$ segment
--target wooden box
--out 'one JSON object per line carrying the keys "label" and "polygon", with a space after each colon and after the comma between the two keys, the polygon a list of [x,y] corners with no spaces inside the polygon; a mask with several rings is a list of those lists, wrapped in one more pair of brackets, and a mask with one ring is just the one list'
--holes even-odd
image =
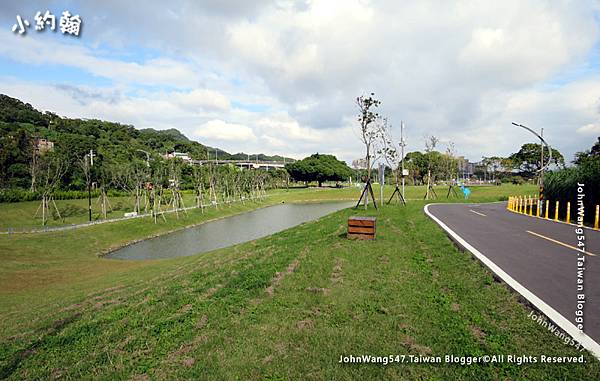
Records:
{"label": "wooden box", "polygon": [[376,217],[369,217],[351,216],[348,220],[348,227],[347,238],[351,238],[371,240],[375,238],[376,228]]}

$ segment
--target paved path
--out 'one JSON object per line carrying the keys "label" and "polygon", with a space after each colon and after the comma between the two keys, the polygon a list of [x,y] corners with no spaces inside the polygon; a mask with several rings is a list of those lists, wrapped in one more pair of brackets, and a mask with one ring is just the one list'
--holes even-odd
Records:
{"label": "paved path", "polygon": [[[502,277],[511,287],[522,294],[573,337],[575,332],[568,322],[575,324],[575,317],[577,288],[577,238],[574,226],[523,215],[506,210],[506,203],[494,203],[490,204],[431,204],[425,207],[426,213],[445,229],[452,238],[475,255],[484,257],[483,262],[495,272],[508,274],[507,280]],[[586,241],[585,270],[584,274],[586,302],[584,312],[584,331],[592,340],[590,344],[595,355],[600,357],[600,301],[600,232],[585,228]],[[515,287],[509,277],[518,283]],[[486,264],[485,257],[491,262]],[[542,304],[547,304],[550,308],[546,308]],[[555,312],[562,316],[554,316]],[[539,304],[537,298],[542,299]]]}

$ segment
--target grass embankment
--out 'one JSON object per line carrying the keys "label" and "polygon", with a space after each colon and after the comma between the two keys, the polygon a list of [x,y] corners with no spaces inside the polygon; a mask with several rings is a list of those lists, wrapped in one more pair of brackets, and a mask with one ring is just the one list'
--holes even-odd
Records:
{"label": "grass embankment", "polygon": [[[528,311],[506,287],[494,281],[492,275],[468,255],[457,250],[437,226],[423,215],[421,201],[409,203],[408,207],[390,206],[378,212],[345,210],[307,224],[256,241],[192,257],[155,261],[111,261],[95,257],[96,252],[117,243],[185,225],[186,221],[171,219],[159,226],[149,223],[128,225],[129,221],[59,233],[0,238],[0,257],[3,261],[1,294],[4,331],[0,337],[0,378],[29,379],[54,377],[128,379],[136,375],[160,378],[277,379],[381,378],[414,379],[600,379],[600,363],[588,356],[586,365],[545,364],[477,366],[400,364],[384,366],[337,364],[340,355],[372,354],[475,355],[481,354],[552,355],[578,355],[526,316]],[[373,242],[347,241],[344,234],[347,216],[358,213],[378,216],[378,239]],[[472,197],[477,201],[489,201],[515,193],[512,188],[475,188]],[[337,190],[312,192],[304,190],[282,196],[273,195],[271,201],[327,198]],[[53,281],[28,284],[30,274],[57,274],[72,261],[70,269]],[[251,207],[238,205],[217,213],[232,213]],[[190,214],[189,219],[210,218]],[[7,292],[6,286],[21,281]]]}
{"label": "grass embankment", "polygon": [[[0,203],[0,230],[6,231],[9,227],[17,231],[25,229],[42,228],[42,220],[40,206],[40,200],[14,203]],[[354,200],[359,197],[361,189],[354,186],[340,189],[324,188],[292,188],[288,190],[280,189],[267,192],[282,199],[322,200]],[[47,227],[59,226],[84,223],[88,222],[88,199],[74,199],[72,200],[56,200],[55,203],[60,215],[56,211],[53,205],[50,205]],[[123,218],[125,212],[131,212],[134,207],[134,197],[109,197],[110,209],[107,213],[107,219]],[[425,193],[425,186],[406,186],[406,199],[422,199]],[[95,197],[92,201],[92,221],[102,220],[100,203]],[[195,206],[195,195],[190,191],[183,191],[182,195],[185,207]],[[536,188],[529,186],[523,186],[503,185],[502,191],[512,188],[516,191],[529,191],[532,195]],[[445,199],[447,194],[447,187],[435,187],[440,199]],[[393,190],[393,186],[385,186],[385,195],[389,198]],[[379,186],[374,184],[375,195],[379,199]],[[498,187],[491,186],[489,187],[472,187],[472,189],[492,188],[487,191],[490,191]],[[170,205],[163,205],[162,210],[170,210]],[[459,193],[460,189],[456,188]]]}

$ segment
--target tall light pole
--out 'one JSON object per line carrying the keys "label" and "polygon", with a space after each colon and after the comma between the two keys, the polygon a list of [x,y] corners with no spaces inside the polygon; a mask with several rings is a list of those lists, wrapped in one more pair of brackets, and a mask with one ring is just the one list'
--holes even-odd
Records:
{"label": "tall light pole", "polygon": [[404,162],[404,148],[406,144],[404,138],[403,133],[403,129],[404,125],[402,120],[401,122],[400,128],[401,130],[401,137],[399,145],[400,145],[401,149],[401,168],[402,174],[401,172],[402,180],[402,196],[405,201],[405,195],[405,183]]}
{"label": "tall light pole", "polygon": [[89,172],[88,179],[88,212],[89,222],[93,221],[92,220],[92,216],[91,195],[91,181],[93,162],[93,157],[96,156],[91,148],[89,153],[85,155],[86,159],[86,163],[88,166],[88,174]]}
{"label": "tall light pole", "polygon": [[139,149],[135,150],[143,153],[146,155],[146,163],[147,167],[150,167],[149,161],[150,159],[150,155],[147,151]]}
{"label": "tall light pole", "polygon": [[[541,163],[539,171],[538,169],[539,175],[538,179],[539,191],[539,196],[540,200],[544,199],[543,195],[544,189],[544,174],[545,170],[550,164],[552,160],[552,150],[548,143],[544,140],[543,135],[543,127],[541,130],[541,134],[536,133],[535,131],[528,127],[518,123],[512,122],[513,125],[523,128],[530,132],[540,139],[541,153]],[[544,143],[548,149],[549,153],[549,157],[547,162],[544,166]]]}

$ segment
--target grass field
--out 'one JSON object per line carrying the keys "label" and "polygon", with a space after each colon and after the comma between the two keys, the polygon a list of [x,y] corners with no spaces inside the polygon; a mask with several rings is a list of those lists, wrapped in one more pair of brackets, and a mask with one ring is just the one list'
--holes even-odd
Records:
{"label": "grass field", "polygon": [[[0,318],[4,322],[0,340],[0,378],[19,379],[85,378],[104,379],[421,379],[503,380],[508,379],[600,379],[600,362],[587,355],[585,365],[550,364],[507,364],[466,366],[454,365],[397,364],[385,366],[337,364],[340,355],[361,354],[481,355],[486,354],[545,355],[576,355],[580,354],[526,316],[530,310],[466,253],[459,252],[439,228],[422,213],[423,201],[411,201],[407,207],[387,206],[379,211],[345,210],[263,239],[191,257],[150,261],[116,261],[99,258],[98,253],[140,238],[165,232],[213,218],[241,212],[272,203],[356,198],[357,189],[301,189],[272,192],[264,202],[239,204],[203,213],[194,210],[184,219],[168,218],[166,223],[154,224],[148,219],[118,222],[70,231],[29,235],[0,236]],[[365,214],[378,216],[378,238],[372,243],[345,240],[345,221],[350,214]],[[482,203],[534,191],[530,186],[473,187],[472,199]],[[408,198],[422,197],[422,189],[410,189]]]}
{"label": "grass field", "polygon": [[[41,228],[42,224],[41,212],[39,211],[40,201],[29,201],[14,203],[0,203],[0,231],[10,229],[20,231],[24,229]],[[272,190],[268,193],[283,199],[289,198],[294,199],[300,198],[317,200],[353,200],[358,198],[361,190],[354,187],[348,187],[339,189],[327,188],[292,188],[288,190]],[[49,227],[84,223],[88,222],[88,199],[74,199],[72,200],[55,200],[59,215],[51,204],[50,209],[50,215],[47,223]],[[124,213],[133,211],[135,199],[131,197],[109,197],[111,209],[107,214],[108,219],[122,218]],[[406,190],[406,198],[415,200],[422,199],[425,193],[425,186],[408,186]],[[101,206],[97,199],[92,199],[92,217],[93,221],[101,220]],[[182,192],[184,205],[188,207],[195,205],[195,195],[190,191]],[[503,193],[507,189],[535,191],[532,186],[523,186],[503,185]],[[447,192],[447,187],[435,187],[440,199],[445,199]],[[488,187],[472,187],[472,189],[483,189],[487,192],[494,193],[494,186]],[[393,190],[393,186],[385,186],[385,194],[388,198]],[[379,187],[376,183],[374,189],[377,197],[379,197]],[[168,210],[171,206],[163,205],[162,210]]]}

